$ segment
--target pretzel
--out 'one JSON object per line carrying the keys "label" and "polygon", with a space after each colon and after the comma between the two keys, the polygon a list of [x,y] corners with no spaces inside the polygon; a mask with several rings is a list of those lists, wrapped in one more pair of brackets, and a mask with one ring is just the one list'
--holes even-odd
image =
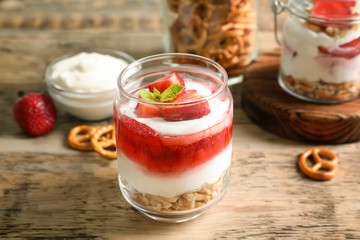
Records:
{"label": "pretzel", "polygon": [[254,33],[256,25],[256,14],[251,7],[254,0],[167,0],[177,7],[177,17],[170,28],[172,40],[173,51],[197,54],[207,57],[217,62],[223,66],[230,76],[241,74],[246,66],[251,62],[250,54],[253,50]]}
{"label": "pretzel", "polygon": [[[311,178],[318,180],[326,180],[330,179],[335,176],[336,170],[336,165],[338,161],[338,159],[335,153],[327,149],[321,148],[311,148],[307,150],[301,155],[301,156],[299,160],[299,166],[300,168],[303,172],[305,174]],[[311,167],[307,166],[306,160],[311,156],[315,162],[315,164]],[[321,155],[329,159],[325,159],[321,158]],[[325,170],[327,171],[318,171],[321,169]]]}
{"label": "pretzel", "polygon": [[68,135],[68,142],[70,146],[71,147],[78,150],[88,151],[92,151],[94,149],[92,144],[90,140],[92,135],[95,133],[96,129],[95,127],[84,125],[80,125],[71,129],[71,130]]}
{"label": "pretzel", "polygon": [[219,63],[226,69],[232,68],[239,63],[240,59],[238,58],[244,56],[246,57],[245,61],[242,65],[243,66],[247,65],[251,61],[247,56],[243,54],[245,47],[245,43],[243,38],[239,37],[237,31],[227,31],[219,37],[207,43],[204,50],[204,56],[215,60]]}
{"label": "pretzel", "polygon": [[178,11],[179,4],[179,0],[167,0],[167,4],[170,11],[171,10],[173,12],[177,13]]}
{"label": "pretzel", "polygon": [[107,125],[96,130],[96,132],[92,135],[91,140],[91,142],[96,152],[105,157],[111,159],[116,159],[117,156],[116,149],[115,130],[114,125]]}
{"label": "pretzel", "polygon": [[201,23],[201,19],[197,16],[193,16],[193,25],[185,25],[179,20],[175,21],[171,28],[172,34],[172,39],[174,46],[176,46],[178,52],[182,52],[195,53],[201,49],[202,49],[206,41],[207,37],[207,31]]}

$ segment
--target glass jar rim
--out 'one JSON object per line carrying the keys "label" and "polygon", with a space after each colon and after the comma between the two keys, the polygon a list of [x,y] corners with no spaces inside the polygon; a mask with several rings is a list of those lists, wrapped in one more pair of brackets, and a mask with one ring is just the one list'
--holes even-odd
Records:
{"label": "glass jar rim", "polygon": [[[328,25],[350,25],[359,24],[360,22],[360,5],[359,8],[359,14],[355,15],[356,16],[349,17],[343,18],[345,17],[331,18],[325,17],[312,15],[310,12],[313,6],[312,4],[313,3],[308,0],[290,0],[285,4],[277,0],[273,0],[278,3],[277,4],[281,6],[292,14],[302,19],[316,23]],[[353,0],[327,0],[330,1],[338,1],[346,2],[355,1]]]}
{"label": "glass jar rim", "polygon": [[[212,99],[216,97],[227,88],[228,76],[226,70],[218,63],[208,58],[199,55],[184,53],[163,53],[159,54],[153,55],[139,59],[131,63],[124,68],[120,74],[118,78],[118,87],[120,92],[127,98],[138,102],[145,103],[162,106],[177,106],[181,105],[192,104]],[[217,90],[209,95],[204,97],[200,99],[189,101],[176,103],[158,102],[154,102],[145,100],[135,96],[129,93],[124,89],[124,85],[122,81],[121,81],[126,73],[131,69],[136,67],[143,63],[146,63],[155,60],[175,58],[179,58],[180,57],[186,57],[206,62],[214,66],[218,70],[222,77],[220,78],[223,80],[221,84]]]}

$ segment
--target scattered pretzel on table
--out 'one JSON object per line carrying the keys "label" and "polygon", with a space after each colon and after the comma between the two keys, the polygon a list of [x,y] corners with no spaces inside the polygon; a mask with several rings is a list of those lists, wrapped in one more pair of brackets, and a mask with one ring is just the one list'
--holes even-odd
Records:
{"label": "scattered pretzel on table", "polygon": [[[312,178],[318,180],[326,180],[330,179],[335,176],[336,170],[336,166],[338,159],[335,153],[327,149],[321,148],[310,148],[304,152],[301,156],[299,160],[299,166],[303,173]],[[308,166],[306,160],[311,156],[316,163],[311,167]],[[322,156],[326,157],[326,159],[320,157]],[[318,171],[321,169],[326,171]]]}
{"label": "scattered pretzel on table", "polygon": [[85,151],[95,151],[100,154],[100,155],[110,159],[116,159],[117,155],[116,150],[115,129],[114,125],[100,126],[94,126],[96,127],[85,125],[80,125],[72,128],[68,135],[68,142],[71,147],[78,150]]}
{"label": "scattered pretzel on table", "polygon": [[71,130],[68,135],[68,142],[71,147],[78,150],[87,151],[91,151],[94,149],[93,146],[90,141],[92,135],[95,133],[96,129],[95,127],[84,125],[80,125],[71,129]]}
{"label": "scattered pretzel on table", "polygon": [[91,142],[94,147],[94,150],[104,157],[111,159],[116,159],[117,156],[116,149],[115,129],[113,125],[109,125],[103,127],[99,129],[93,134],[91,138]]}

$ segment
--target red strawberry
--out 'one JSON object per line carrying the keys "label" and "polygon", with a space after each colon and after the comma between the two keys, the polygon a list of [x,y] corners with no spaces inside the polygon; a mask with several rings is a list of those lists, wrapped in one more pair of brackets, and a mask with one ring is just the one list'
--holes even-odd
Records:
{"label": "red strawberry", "polygon": [[154,87],[161,93],[173,84],[178,84],[185,87],[185,83],[183,79],[175,72],[165,77],[159,79],[150,84],[149,87],[150,92],[153,92],[153,89]]}
{"label": "red strawberry", "polygon": [[[161,115],[165,120],[170,121],[176,121],[196,119],[200,118],[210,113],[210,109],[207,100],[203,100],[198,102],[190,104],[174,106],[175,107],[163,107],[161,110]],[[178,103],[194,101],[204,98],[196,90],[192,89],[190,90],[184,90],[173,100],[168,103]]]}
{"label": "red strawberry", "polygon": [[[158,79],[148,86],[150,92],[153,93],[153,89],[155,88],[161,93],[163,92],[172,85],[174,84],[178,84],[185,87],[185,83],[183,79],[175,72],[165,77]],[[135,110],[135,114],[139,117],[144,118],[158,117],[160,113],[160,112],[159,108],[149,104],[142,103],[138,103]],[[138,97],[142,99],[141,95]]]}
{"label": "red strawberry", "polygon": [[350,42],[340,45],[339,48],[332,51],[331,52],[323,46],[319,46],[318,48],[321,53],[335,57],[340,57],[350,59],[360,54],[360,38],[356,39],[355,39]]}
{"label": "red strawberry", "polygon": [[[160,112],[159,108],[153,105],[145,103],[138,103],[135,109],[135,113],[137,116],[138,117],[142,118],[146,118],[159,117],[160,116]],[[141,98],[143,97],[139,96],[140,99],[143,99]]]}
{"label": "red strawberry", "polygon": [[57,115],[55,106],[51,98],[45,94],[39,93],[29,93],[24,96],[19,100],[15,104],[13,108],[13,113],[16,121],[21,129],[26,133],[32,136],[37,136],[45,134],[53,128],[55,124]]}

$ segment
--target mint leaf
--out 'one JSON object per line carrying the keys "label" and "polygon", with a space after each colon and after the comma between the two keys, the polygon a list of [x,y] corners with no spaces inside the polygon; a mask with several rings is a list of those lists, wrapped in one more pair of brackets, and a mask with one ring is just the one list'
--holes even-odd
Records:
{"label": "mint leaf", "polygon": [[170,86],[165,90],[163,92],[160,97],[160,101],[163,102],[170,101],[176,98],[180,92],[184,89],[184,86],[182,86],[178,84],[173,84]]}
{"label": "mint leaf", "polygon": [[158,91],[154,86],[153,91],[153,93],[156,98],[159,99],[160,99],[161,95],[160,91]]}
{"label": "mint leaf", "polygon": [[184,86],[177,84],[172,84],[165,90],[161,93],[155,88],[153,88],[153,92],[151,92],[147,89],[142,89],[138,92],[142,98],[143,99],[147,101],[156,102],[163,102],[170,101],[176,98],[180,92],[184,89]]}
{"label": "mint leaf", "polygon": [[158,102],[159,102],[159,99],[151,92],[147,89],[143,89],[139,90],[139,93],[142,98],[147,101]]}

